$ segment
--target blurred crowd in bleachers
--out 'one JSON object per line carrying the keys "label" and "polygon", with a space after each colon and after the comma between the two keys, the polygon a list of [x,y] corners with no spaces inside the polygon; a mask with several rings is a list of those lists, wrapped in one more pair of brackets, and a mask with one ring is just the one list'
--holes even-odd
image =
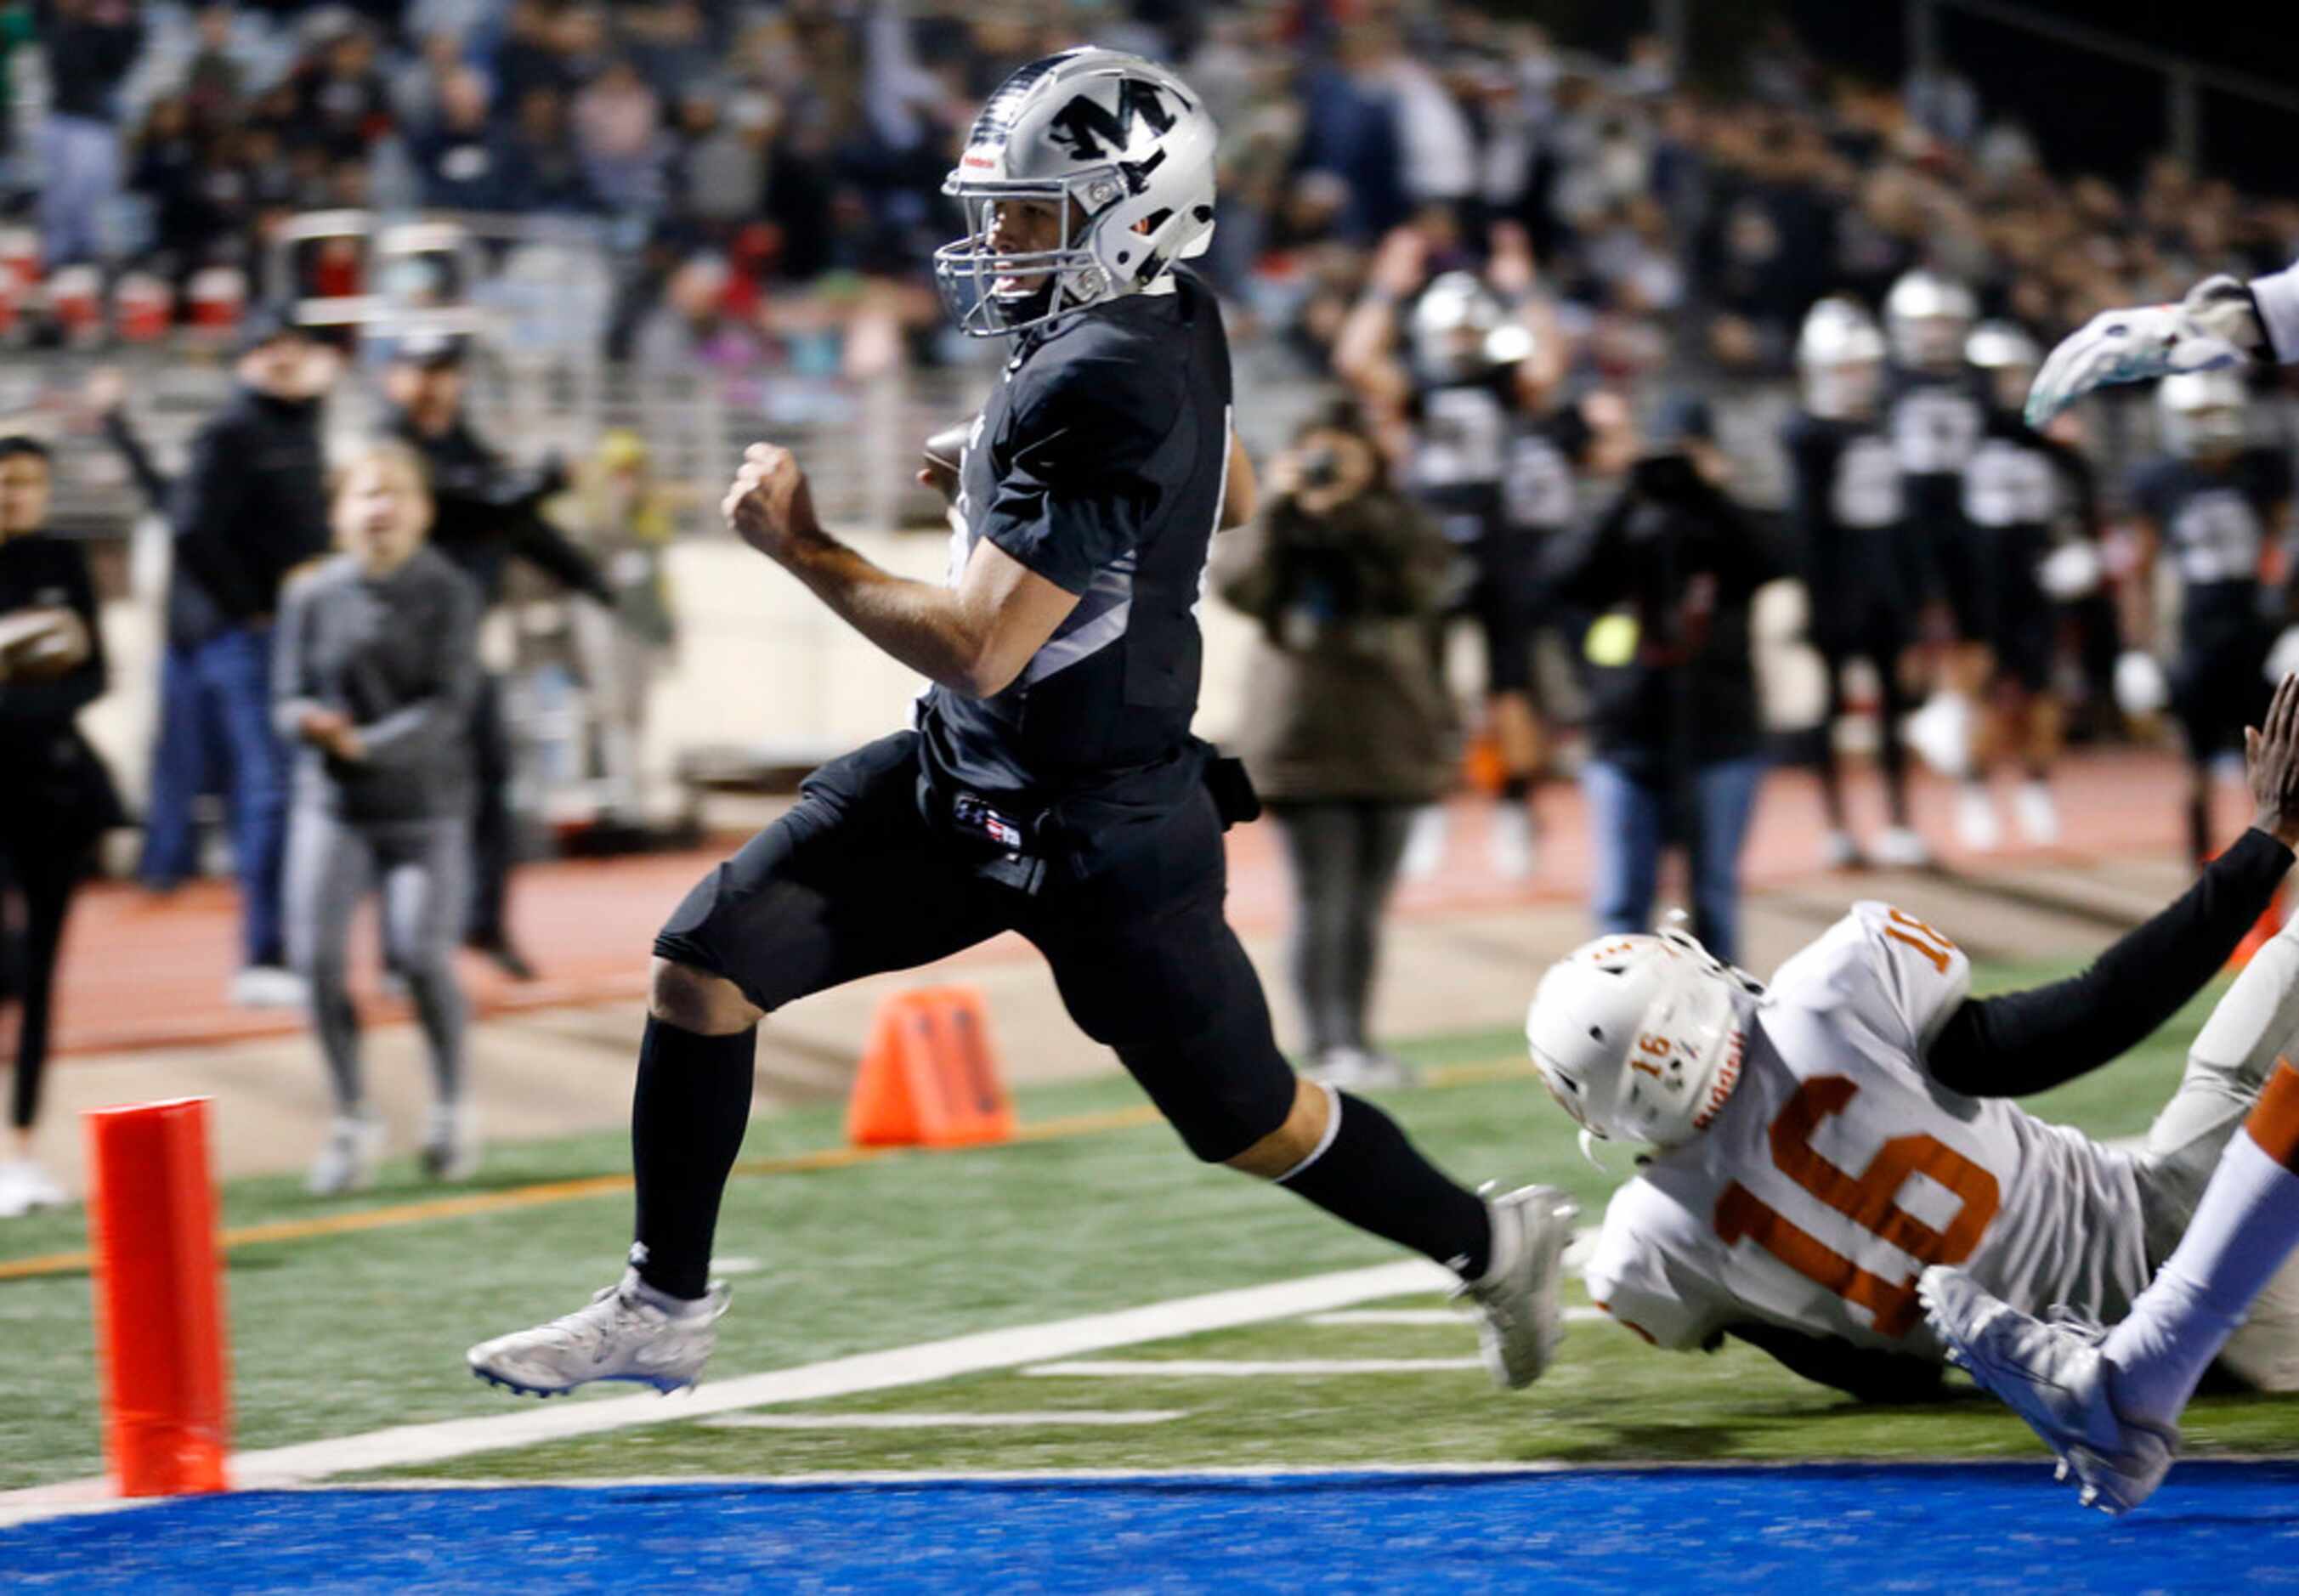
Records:
{"label": "blurred crowd in bleachers", "polygon": [[2011,316],[2046,340],[2104,305],[2166,296],[2209,270],[2280,264],[2299,231],[2299,204],[2251,200],[2163,159],[2135,187],[2043,167],[2020,123],[1949,71],[1896,85],[1866,85],[1825,71],[1783,30],[1764,37],[1727,83],[1686,82],[1652,37],[1604,62],[1472,5],[1315,0],[1241,4],[1084,0],[991,7],[931,0],[369,0],[361,5],[187,4],[170,0],[16,0],[0,38],[44,62],[14,107],[13,186],[40,216],[46,265],[147,266],[181,291],[203,267],[241,270],[263,297],[264,237],[296,212],[333,206],[590,219],[618,259],[617,302],[604,337],[613,352],[735,367],[827,363],[954,354],[925,280],[928,254],[953,228],[939,184],[985,92],[1017,64],[1083,38],[1174,62],[1224,128],[1224,213],[1209,269],[1235,305],[1315,366],[1380,236],[1412,216],[1443,214],[1450,254],[1479,255],[1492,219],[1526,227],[1583,370],[1614,379],[1689,362],[1739,372],[1786,371],[1796,321],[1820,295],[1847,289],[1872,302],[1909,265],[1926,262],[1976,287],[1984,312]]}

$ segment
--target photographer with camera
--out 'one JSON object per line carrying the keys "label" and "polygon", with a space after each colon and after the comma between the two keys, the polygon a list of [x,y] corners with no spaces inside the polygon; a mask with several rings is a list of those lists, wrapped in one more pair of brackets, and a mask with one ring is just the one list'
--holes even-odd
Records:
{"label": "photographer with camera", "polygon": [[1267,509],[1216,546],[1212,570],[1222,598],[1261,623],[1262,636],[1249,671],[1246,706],[1235,744],[1284,835],[1296,886],[1291,966],[1307,1035],[1310,1075],[1340,1087],[1405,1084],[1408,1068],[1371,1046],[1365,1023],[1382,917],[1415,811],[1440,795],[1452,777],[1455,750],[1450,703],[1432,669],[1425,638],[1445,604],[1451,547],[1428,516],[1390,486],[1381,449],[1346,403],[1307,425],[1272,468]]}
{"label": "photographer with camera", "polygon": [[1648,930],[1663,848],[1675,841],[1688,852],[1695,935],[1728,963],[1738,958],[1739,860],[1764,770],[1749,619],[1755,591],[1787,570],[1780,554],[1724,490],[1728,471],[1706,403],[1681,395],[1664,405],[1652,443],[1633,467],[1619,497],[1585,534],[1561,546],[1553,576],[1562,602],[1595,616],[1581,651],[1590,696],[1590,753],[1583,770],[1595,858],[1592,910],[1602,932]]}

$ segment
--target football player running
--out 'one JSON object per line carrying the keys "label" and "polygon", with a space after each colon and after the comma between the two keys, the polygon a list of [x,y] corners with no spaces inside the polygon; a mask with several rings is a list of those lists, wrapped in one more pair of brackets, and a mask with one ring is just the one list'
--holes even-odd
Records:
{"label": "football player running", "polygon": [[707,1277],[720,1200],[750,1116],[757,1022],[789,1001],[863,975],[924,964],[1010,929],[1037,943],[1081,1029],[1113,1048],[1197,1157],[1280,1183],[1329,1212],[1451,1267],[1481,1314],[1488,1365],[1502,1384],[1528,1384],[1546,1366],[1559,1334],[1555,1284],[1573,1205],[1545,1186],[1485,1200],[1441,1175],[1369,1101],[1294,1076],[1276,1046],[1259,982],[1224,918],[1224,826],[1253,806],[1209,748],[1190,736],[1201,665],[1196,605],[1212,535],[1251,513],[1251,471],[1232,435],[1229,353],[1212,293],[1178,262],[1203,253],[1213,228],[1216,129],[1194,93],[1166,70],[1133,56],[1081,48],[1023,67],[983,107],[945,190],[963,205],[968,236],[936,253],[937,274],[966,332],[1017,340],[959,461],[951,572],[944,587],[898,578],[875,567],[818,523],[804,475],[787,450],[754,445],[723,504],[733,528],[877,646],[931,679],[912,728],[881,739],[811,775],[795,807],[696,886],[658,935],[633,1108],[635,1235],[626,1276],[575,1314],[471,1349],[474,1373],[517,1391],[550,1394],[601,1378],[640,1381],[667,1390],[693,1383],[711,1350],[727,1293]]}
{"label": "football player running", "polygon": [[[2176,1249],[2112,1328],[2042,1319],[1964,1269],[1934,1267],[1920,1284],[1930,1322],[1977,1381],[2012,1407],[2060,1457],[2062,1478],[2072,1472],[2083,1502],[2114,1513],[2139,1505],[2161,1484],[2179,1448],[2178,1419],[2205,1371],[2258,1313],[2262,1296],[2280,1293],[2284,1266],[2299,1242],[2299,1071],[2279,1060],[2239,1135],[2230,1136]],[[2029,397],[2029,417],[2038,426],[2098,387],[2267,362],[2299,365],[2299,266],[2246,283],[2220,275],[2195,285],[2180,303],[2105,311],[2060,345],[2046,362]],[[2287,972],[2294,958],[2288,927],[2255,956],[2243,980],[2269,958]]]}
{"label": "football player running", "polygon": [[[2299,677],[2285,682],[2251,751],[2257,824],[2184,895],[2068,981],[1986,999],[1967,996],[1967,956],[1938,930],[1880,902],[1863,902],[1761,986],[1680,934],[1599,938],[1551,967],[1527,1017],[1531,1056],[1551,1093],[1594,1140],[1645,1143],[1640,1170],[1612,1196],[1586,1275],[1592,1300],[1648,1341],[1669,1350],[1712,1349],[1729,1334],[1759,1346],[1797,1373],[1868,1400],[1907,1400],[1934,1390],[1950,1343],[1926,1324],[1916,1285],[1926,1265],[1959,1265],[1979,1287],[2033,1312],[2057,1302],[2093,1315],[2120,1314],[2181,1238],[2208,1174],[2299,1021],[2299,932],[2287,932],[2247,966],[2195,1043],[2181,1082],[2139,1152],[2120,1151],[2029,1116],[2010,1101],[2105,1065],[2169,1018],[2218,970],[2289,869],[2299,834]],[[2261,1387],[2299,1386],[2299,1289],[2226,1350],[2232,1370]]]}

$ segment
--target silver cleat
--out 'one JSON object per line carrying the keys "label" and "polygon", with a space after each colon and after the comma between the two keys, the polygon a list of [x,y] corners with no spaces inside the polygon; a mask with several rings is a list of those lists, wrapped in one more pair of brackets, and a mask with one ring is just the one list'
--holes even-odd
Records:
{"label": "silver cleat", "polygon": [[726,1310],[730,1298],[724,1283],[712,1283],[708,1294],[689,1312],[675,1315],[639,1297],[637,1273],[629,1270],[618,1284],[598,1292],[586,1307],[532,1329],[502,1335],[469,1349],[466,1359],[475,1376],[518,1393],[549,1397],[597,1381],[626,1381],[646,1384],[666,1393],[694,1384],[715,1344],[717,1322]]}
{"label": "silver cleat", "polygon": [[2110,1384],[2112,1369],[2099,1348],[2104,1333],[2096,1326],[2037,1319],[1996,1299],[1959,1269],[1935,1266],[1923,1271],[1917,1287],[1930,1323],[1947,1344],[1948,1359],[2023,1419],[2059,1458],[2055,1478],[2078,1482],[2080,1504],[2114,1515],[2137,1507],[2162,1483],[2179,1450],[2178,1432],[2125,1420],[2113,1407]]}
{"label": "silver cleat", "polygon": [[1480,1344],[1484,1362],[1497,1386],[1521,1390],[1535,1382],[1552,1362],[1563,1334],[1558,1299],[1563,1254],[1573,1234],[1579,1206],[1558,1188],[1533,1185],[1488,1200],[1493,1234],[1490,1268],[1482,1279],[1461,1284],[1452,1294],[1473,1303],[1481,1315]]}

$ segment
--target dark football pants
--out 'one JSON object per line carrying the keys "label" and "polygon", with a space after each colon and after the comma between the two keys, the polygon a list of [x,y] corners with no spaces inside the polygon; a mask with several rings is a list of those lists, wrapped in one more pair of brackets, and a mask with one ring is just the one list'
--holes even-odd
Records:
{"label": "dark football pants", "polygon": [[1092,874],[1075,880],[1054,860],[1035,895],[984,878],[975,871],[983,852],[928,823],[918,810],[919,738],[908,731],[869,744],[809,777],[798,804],[697,885],[670,917],[653,945],[658,956],[725,977],[768,1013],[799,997],[870,974],[925,965],[1010,928],[1045,953],[1067,1010],[1089,1037],[1112,1048],[1198,1158],[1218,1162],[1240,1154],[1284,1123],[1295,1096],[1295,1077],[1276,1045],[1260,982],[1223,914],[1227,879],[1220,819],[1202,786],[1170,810],[1137,811],[1114,833],[1096,838]]}

